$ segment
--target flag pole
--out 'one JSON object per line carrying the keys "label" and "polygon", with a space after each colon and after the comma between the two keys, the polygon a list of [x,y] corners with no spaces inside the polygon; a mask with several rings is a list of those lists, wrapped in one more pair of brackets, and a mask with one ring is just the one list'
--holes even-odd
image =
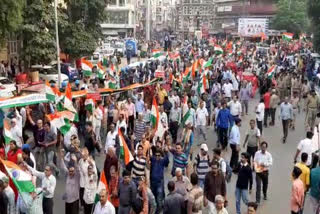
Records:
{"label": "flag pole", "polygon": [[57,61],[58,77],[58,88],[60,88],[61,84],[61,74],[60,57],[60,51],[59,42],[58,27],[58,23],[57,6],[57,0],[54,0],[54,5],[55,21],[56,41],[57,57]]}

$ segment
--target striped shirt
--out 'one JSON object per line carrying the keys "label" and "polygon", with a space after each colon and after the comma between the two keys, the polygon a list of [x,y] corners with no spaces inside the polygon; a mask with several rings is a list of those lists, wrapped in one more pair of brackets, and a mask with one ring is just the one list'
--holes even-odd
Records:
{"label": "striped shirt", "polygon": [[204,180],[207,173],[208,172],[210,171],[209,162],[210,162],[209,155],[201,156],[199,153],[195,159],[196,170],[198,177],[200,180]]}
{"label": "striped shirt", "polygon": [[174,177],[176,168],[181,168],[183,172],[184,175],[185,173],[185,171],[188,164],[188,157],[185,153],[177,154],[174,150],[173,154],[174,156],[173,161],[172,174]]}
{"label": "striped shirt", "polygon": [[143,158],[139,158],[136,156],[133,161],[132,173],[132,177],[135,178],[144,176],[145,177],[146,158],[142,157]]}
{"label": "striped shirt", "polygon": [[141,141],[142,137],[142,135],[143,135],[145,131],[146,125],[144,121],[136,120],[135,129],[135,136],[137,140],[137,141]]}

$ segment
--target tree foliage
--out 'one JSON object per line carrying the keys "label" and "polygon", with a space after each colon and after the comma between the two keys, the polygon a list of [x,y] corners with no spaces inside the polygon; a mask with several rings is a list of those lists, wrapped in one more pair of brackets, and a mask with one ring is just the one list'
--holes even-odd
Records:
{"label": "tree foliage", "polygon": [[54,30],[54,10],[52,2],[48,0],[27,0],[27,6],[24,10],[24,16],[23,26],[21,30],[21,33],[23,37],[23,53],[22,55],[26,62],[29,62],[29,65],[36,64],[46,64],[50,62],[55,59],[56,54]]}
{"label": "tree foliage", "polygon": [[309,22],[307,14],[307,5],[306,0],[279,0],[277,4],[277,13],[275,17],[272,22],[272,27],[278,30],[285,30],[288,32],[294,33],[294,34],[298,35],[302,32],[306,32],[308,30]]}
{"label": "tree foliage", "polygon": [[312,25],[313,41],[314,49],[319,52],[320,52],[320,1],[318,0],[308,0],[308,14],[311,20]]}
{"label": "tree foliage", "polygon": [[105,0],[66,0],[67,7],[66,10],[61,10],[66,14],[67,18],[67,25],[61,28],[60,33],[60,38],[62,38],[60,44],[62,51],[67,54],[73,59],[92,54],[96,48],[98,39],[101,37],[101,29],[100,24],[105,18]]}
{"label": "tree foliage", "polygon": [[10,33],[14,33],[18,30],[22,23],[23,19],[22,15],[25,4],[25,0],[1,0],[0,7],[0,44],[2,44],[9,35]]}

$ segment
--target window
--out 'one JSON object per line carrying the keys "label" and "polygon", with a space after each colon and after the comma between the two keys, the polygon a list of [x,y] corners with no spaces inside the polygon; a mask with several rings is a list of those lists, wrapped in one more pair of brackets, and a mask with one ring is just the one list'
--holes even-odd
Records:
{"label": "window", "polygon": [[109,0],[109,4],[112,5],[116,5],[117,1],[118,0]]}
{"label": "window", "polygon": [[119,6],[125,6],[125,0],[119,0]]}
{"label": "window", "polygon": [[108,11],[107,14],[107,18],[106,20],[108,24],[128,24],[129,14],[128,16],[128,11]]}

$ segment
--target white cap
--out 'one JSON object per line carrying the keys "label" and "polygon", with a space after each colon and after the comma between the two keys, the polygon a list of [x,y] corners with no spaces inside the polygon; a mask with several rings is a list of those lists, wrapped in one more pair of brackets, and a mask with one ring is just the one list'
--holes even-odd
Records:
{"label": "white cap", "polygon": [[205,144],[201,144],[201,147],[200,148],[207,152],[208,150],[208,146]]}

